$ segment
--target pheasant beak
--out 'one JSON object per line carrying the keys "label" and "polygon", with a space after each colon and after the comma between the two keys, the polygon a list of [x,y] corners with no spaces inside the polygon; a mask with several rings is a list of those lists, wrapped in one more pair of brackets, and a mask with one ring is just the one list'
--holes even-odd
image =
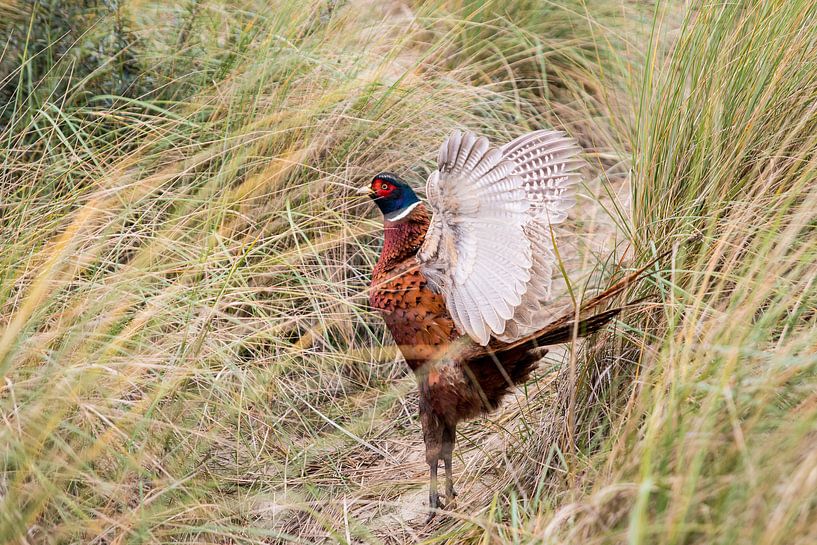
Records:
{"label": "pheasant beak", "polygon": [[365,185],[358,188],[355,193],[358,195],[365,196],[371,196],[372,192],[371,188],[369,185]]}

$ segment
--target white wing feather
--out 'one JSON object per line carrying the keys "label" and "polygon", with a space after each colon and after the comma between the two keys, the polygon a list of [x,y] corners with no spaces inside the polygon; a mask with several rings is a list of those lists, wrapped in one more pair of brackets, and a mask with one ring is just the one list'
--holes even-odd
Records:
{"label": "white wing feather", "polygon": [[563,222],[574,201],[574,186],[581,179],[575,170],[583,163],[576,158],[579,150],[576,142],[555,131],[538,131],[524,135],[499,148],[492,148],[487,139],[467,132],[454,131],[441,146],[438,158],[438,169],[431,174],[427,182],[427,198],[433,214],[425,241],[417,255],[423,272],[431,284],[445,296],[447,307],[458,330],[485,346],[492,336],[504,340],[516,338],[532,326],[531,320],[549,293],[554,262],[549,225]]}

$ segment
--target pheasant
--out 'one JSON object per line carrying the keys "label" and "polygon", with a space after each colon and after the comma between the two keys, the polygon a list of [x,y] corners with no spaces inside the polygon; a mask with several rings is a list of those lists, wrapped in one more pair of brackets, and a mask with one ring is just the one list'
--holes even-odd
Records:
{"label": "pheasant", "polygon": [[454,131],[440,147],[437,166],[426,182],[427,205],[422,202],[408,184],[393,173],[382,172],[358,192],[370,196],[384,215],[384,245],[372,274],[369,305],[379,311],[407,363],[416,376],[419,390],[419,413],[430,473],[429,496],[429,521],[441,504],[437,485],[438,461],[443,460],[446,480],[444,493],[449,501],[453,499],[452,457],[457,423],[494,410],[515,385],[525,381],[547,350],[542,348],[599,330],[621,310],[615,309],[593,314],[594,307],[624,289],[622,282],[582,305],[577,320],[575,311],[541,328],[535,325],[536,316],[550,292],[552,271],[556,263],[551,226],[563,222],[574,201],[575,185],[580,181],[577,143],[560,132],[543,130],[526,134],[498,148],[470,132]]}

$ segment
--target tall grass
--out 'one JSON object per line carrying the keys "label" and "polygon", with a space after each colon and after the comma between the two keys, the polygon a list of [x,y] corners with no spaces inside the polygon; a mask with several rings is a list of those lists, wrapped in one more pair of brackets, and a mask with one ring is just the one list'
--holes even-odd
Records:
{"label": "tall grass", "polygon": [[[399,541],[598,542],[699,542],[808,543],[814,536],[814,284],[815,14],[809,3],[702,5],[689,10],[673,43],[661,37],[660,24],[677,31],[681,6],[660,6],[651,43],[634,6],[617,2],[450,2],[395,4],[276,1],[154,3],[125,1],[92,28],[127,28],[134,38],[125,46],[143,93],[87,92],[87,74],[77,74],[69,54],[33,68],[39,45],[14,57],[11,76],[27,83],[2,130],[0,293],[0,461],[0,541],[50,543]],[[378,320],[366,310],[366,284],[379,244],[379,225],[349,190],[380,170],[397,170],[419,184],[430,167],[439,141],[455,126],[474,128],[498,140],[550,124],[569,129],[589,148],[588,179],[620,181],[631,169],[632,217],[610,205],[612,217],[643,254],[659,250],[698,232],[702,242],[679,248],[669,272],[656,276],[661,305],[631,317],[580,366],[576,384],[553,359],[523,397],[492,418],[466,426],[458,441],[460,506],[428,528],[422,524],[425,474],[413,384]],[[580,284],[588,255],[574,259]],[[577,218],[577,232],[593,232],[591,222]],[[571,396],[577,414],[566,418]]]}
{"label": "tall grass", "polygon": [[701,6],[686,25],[670,60],[647,91],[637,130],[639,142],[634,169],[643,183],[635,183],[634,223],[639,232],[666,239],[694,229],[705,233],[705,242],[681,261],[665,292],[667,330],[640,376],[646,385],[620,429],[614,452],[604,463],[640,483],[639,496],[629,518],[629,539],[643,542],[806,543],[815,538],[814,437],[815,421],[815,286],[817,170],[817,76],[816,72],[817,10],[812,3],[790,2],[774,6],[754,1],[748,5]]}
{"label": "tall grass", "polygon": [[[576,435],[584,438],[566,464],[546,466],[549,444],[518,462],[532,474],[534,496],[522,498],[513,494],[499,504],[491,521],[465,535],[475,538],[492,532],[512,542],[652,543],[812,543],[817,529],[814,452],[817,425],[815,335],[817,154],[815,135],[817,10],[809,2],[768,3],[752,2],[740,4],[694,3],[665,59],[660,54],[666,45],[655,41],[648,50],[633,124],[633,242],[647,250],[671,247],[695,233],[703,234],[700,242],[678,246],[671,271],[655,277],[662,304],[645,317],[631,316],[627,337],[609,343],[583,371],[576,386],[565,384],[560,408],[548,411],[544,428],[564,450],[568,391],[577,387],[580,407]],[[662,35],[666,21],[658,9],[654,36]]]}

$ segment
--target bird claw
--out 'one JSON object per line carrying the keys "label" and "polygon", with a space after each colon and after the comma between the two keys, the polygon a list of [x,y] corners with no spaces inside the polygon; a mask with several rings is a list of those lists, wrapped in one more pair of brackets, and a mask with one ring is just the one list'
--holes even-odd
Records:
{"label": "bird claw", "polygon": [[429,511],[428,516],[426,520],[426,524],[430,523],[436,515],[438,510],[442,510],[445,509],[445,505],[439,497],[438,493],[432,493],[429,498]]}

